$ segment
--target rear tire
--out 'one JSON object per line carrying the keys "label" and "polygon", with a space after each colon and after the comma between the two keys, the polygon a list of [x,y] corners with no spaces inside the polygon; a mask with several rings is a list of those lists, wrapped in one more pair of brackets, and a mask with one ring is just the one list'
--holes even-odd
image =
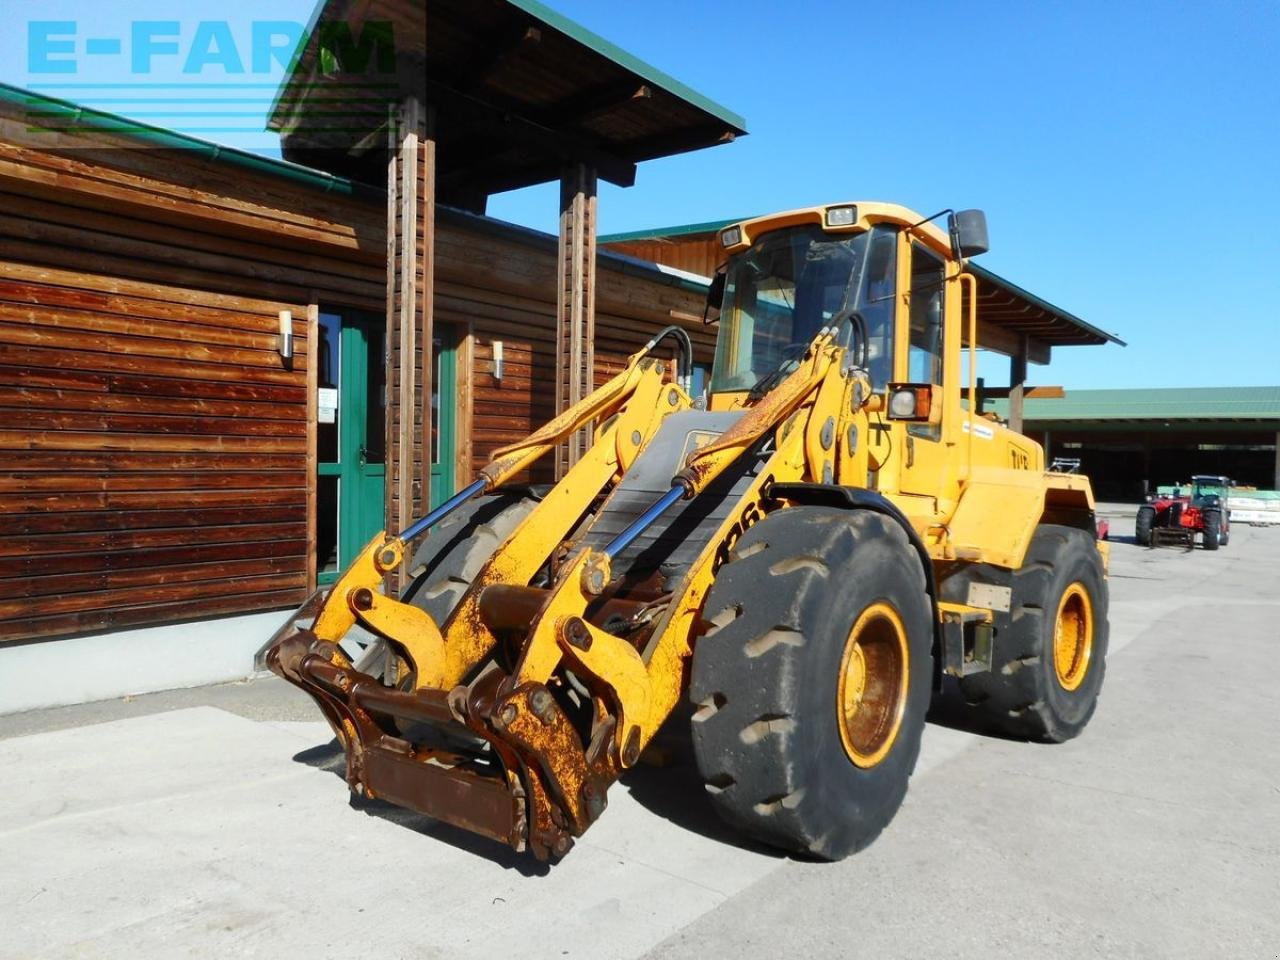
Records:
{"label": "rear tire", "polygon": [[1202,536],[1202,542],[1205,550],[1217,550],[1221,542],[1221,514],[1216,511],[1207,511],[1204,515],[1204,528]]}
{"label": "rear tire", "polygon": [[[400,597],[401,601],[424,609],[441,629],[486,562],[517,526],[537,506],[537,501],[522,491],[500,491],[468,502],[433,527],[408,565],[411,582]],[[391,687],[407,683],[409,666],[382,639],[361,658],[361,667]]]}
{"label": "rear tire", "polygon": [[1150,546],[1152,541],[1152,529],[1154,525],[1155,509],[1149,506],[1144,506],[1139,508],[1135,524],[1135,540],[1138,545]]}
{"label": "rear tire", "polygon": [[1010,613],[998,616],[991,671],[962,678],[958,685],[967,703],[966,724],[1017,738],[1060,743],[1079,735],[1093,715],[1104,676],[1108,636],[1108,591],[1098,547],[1085,530],[1046,524],[1036,529],[1022,567],[1014,572]]}
{"label": "rear tire", "polygon": [[426,611],[442,627],[483,566],[521,521],[533,511],[538,502],[522,492],[500,492],[477,498],[460,508],[433,527],[412,560],[408,570],[413,579],[402,595],[402,600]]}
{"label": "rear tire", "polygon": [[868,846],[896,815],[916,761],[930,696],[933,623],[923,572],[903,530],[890,519],[872,512],[801,506],[774,513],[745,532],[719,571],[703,610],[711,629],[695,643],[690,690],[696,709],[692,724],[694,753],[713,805],[723,819],[754,838],[786,850],[833,861]]}

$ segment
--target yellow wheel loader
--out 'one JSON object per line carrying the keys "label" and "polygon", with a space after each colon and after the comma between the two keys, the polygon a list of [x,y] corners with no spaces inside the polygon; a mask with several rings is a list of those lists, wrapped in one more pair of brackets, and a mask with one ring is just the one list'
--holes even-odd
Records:
{"label": "yellow wheel loader", "polygon": [[[606,809],[608,787],[639,760],[661,727],[688,697],[696,762],[716,811],[745,834],[789,851],[832,860],[860,850],[884,830],[903,800],[932,697],[945,687],[974,724],[1026,739],[1061,742],[1079,733],[1095,710],[1107,646],[1106,544],[1096,541],[1092,489],[1081,475],[1046,472],[1041,447],[976,411],[977,288],[965,260],[987,248],[982,212],[950,213],[944,228],[897,205],[859,203],[810,208],[742,222],[720,232],[728,263],[712,284],[709,306],[719,309],[718,341],[707,397],[694,400],[684,388],[693,358],[686,335],[672,327],[631,357],[624,371],[521,443],[498,451],[474,483],[398,535],[378,535],[315,608],[314,623],[281,636],[267,654],[270,668],[314,697],[345,751],[349,787],[547,858],[561,856]],[[589,449],[553,488],[539,491],[513,484],[530,465],[578,430],[593,431]],[[385,642],[383,665],[358,669],[339,644],[356,625]],[[653,354],[667,336],[679,346],[678,370]],[[384,587],[406,563],[410,584],[400,597]]]}

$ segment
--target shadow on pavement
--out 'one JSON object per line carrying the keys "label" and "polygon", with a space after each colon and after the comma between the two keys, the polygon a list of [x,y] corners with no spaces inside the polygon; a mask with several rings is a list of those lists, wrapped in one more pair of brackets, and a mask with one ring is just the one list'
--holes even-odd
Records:
{"label": "shadow on pavement", "polygon": [[[784,853],[747,838],[722,821],[711,806],[696,768],[689,737],[669,736],[664,732],[659,738],[657,751],[664,758],[662,767],[642,761],[610,789],[614,795],[624,790],[645,809],[680,828],[720,843],[781,859]],[[518,853],[498,843],[381,800],[362,800],[352,795],[351,806],[365,813],[410,829],[481,857],[526,876],[546,876],[551,864],[536,861],[531,855]],[[346,765],[344,752],[336,740],[295,753],[292,760],[333,774],[346,783]]]}
{"label": "shadow on pavement", "polygon": [[[487,859],[505,869],[513,870],[524,876],[546,876],[552,864],[538,861],[531,855],[519,853],[502,844],[460,829],[418,813],[381,800],[364,800],[351,795],[350,806],[368,816],[391,822],[479,857]],[[344,752],[336,739],[324,744],[309,748],[294,755],[293,761],[332,773],[346,783],[346,765]]]}

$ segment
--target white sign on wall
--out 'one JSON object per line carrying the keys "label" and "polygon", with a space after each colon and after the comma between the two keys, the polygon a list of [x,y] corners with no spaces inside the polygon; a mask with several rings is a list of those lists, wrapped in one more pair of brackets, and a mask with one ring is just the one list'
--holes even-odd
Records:
{"label": "white sign on wall", "polygon": [[319,424],[335,424],[338,402],[338,390],[334,388],[318,388],[318,407],[317,418]]}

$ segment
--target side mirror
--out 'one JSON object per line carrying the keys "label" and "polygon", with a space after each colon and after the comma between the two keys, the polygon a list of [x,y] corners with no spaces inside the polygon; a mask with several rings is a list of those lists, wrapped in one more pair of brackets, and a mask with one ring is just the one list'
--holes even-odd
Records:
{"label": "side mirror", "polygon": [[722,304],[726,282],[726,273],[722,271],[716,273],[709,284],[703,318],[703,323],[711,323],[718,317]]}
{"label": "side mirror", "polygon": [[949,228],[954,256],[959,260],[985,253],[989,250],[988,230],[984,211],[977,209],[957,211],[949,216]]}
{"label": "side mirror", "polygon": [[936,424],[941,423],[942,407],[940,388],[930,384],[906,383],[890,383],[888,391],[887,418],[891,420],[919,423]]}

